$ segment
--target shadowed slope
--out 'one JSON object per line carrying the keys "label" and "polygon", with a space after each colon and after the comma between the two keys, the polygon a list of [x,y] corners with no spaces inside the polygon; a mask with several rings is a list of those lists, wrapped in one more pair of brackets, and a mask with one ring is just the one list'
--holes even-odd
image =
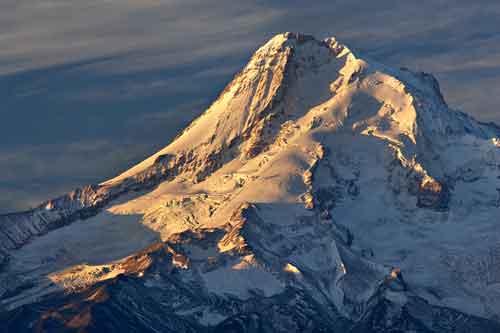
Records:
{"label": "shadowed slope", "polygon": [[[164,149],[113,179],[47,202],[31,212],[1,217],[0,236],[6,239],[1,250],[12,257],[2,270],[3,281],[12,281],[2,293],[2,304],[8,311],[26,311],[31,323],[53,324],[61,330],[77,321],[81,329],[98,330],[106,327],[92,309],[93,305],[118,318],[123,317],[140,330],[237,329],[252,331],[302,331],[306,329],[413,330],[453,332],[461,326],[476,330],[496,330],[499,305],[498,234],[500,151],[499,129],[448,108],[432,75],[392,69],[362,60],[333,38],[320,41],[305,35],[288,33],[278,35],[261,47],[210,108]],[[45,272],[41,261],[15,269],[17,260],[29,254],[29,249],[44,246],[52,250],[62,247],[52,235],[64,229],[77,239],[110,213],[114,218],[133,217],[136,225],[148,229],[162,241],[140,265],[127,265],[142,255],[119,252],[89,265],[52,258],[61,270]],[[89,302],[86,295],[100,285],[127,291],[111,292],[105,302]],[[30,304],[40,301],[53,315],[35,319]],[[37,284],[47,280],[70,295],[63,297]],[[73,321],[74,312],[64,313],[65,302],[77,302],[78,320]],[[149,240],[139,236],[126,247],[135,250]],[[115,230],[101,231],[119,246]],[[154,324],[159,312],[170,318]],[[280,312],[279,307],[288,309],[291,317]],[[458,325],[463,318],[473,326]],[[118,319],[109,327],[120,328]],[[82,251],[77,245],[69,253]],[[122,310],[130,305],[135,311]]]}

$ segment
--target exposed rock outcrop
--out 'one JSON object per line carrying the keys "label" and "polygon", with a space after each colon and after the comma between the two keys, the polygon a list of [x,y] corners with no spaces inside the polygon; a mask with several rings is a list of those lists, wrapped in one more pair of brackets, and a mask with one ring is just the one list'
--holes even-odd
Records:
{"label": "exposed rock outcrop", "polygon": [[0,216],[0,331],[127,331],[196,332],[203,331],[292,332],[313,331],[364,332],[410,331],[433,332],[499,332],[500,302],[498,259],[498,222],[500,162],[500,127],[479,122],[447,107],[436,80],[429,74],[393,69],[360,58],[333,38],[320,41],[306,35],[287,33],[276,36],[259,49],[206,112],[161,151],[105,183],[85,187],[46,202],[31,211]]}

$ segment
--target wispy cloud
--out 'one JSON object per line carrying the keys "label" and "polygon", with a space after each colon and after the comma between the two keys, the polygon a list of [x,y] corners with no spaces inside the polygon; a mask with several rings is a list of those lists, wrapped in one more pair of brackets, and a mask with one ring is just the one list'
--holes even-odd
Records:
{"label": "wispy cloud", "polygon": [[86,182],[96,182],[127,167],[163,145],[194,117],[202,112],[259,45],[276,33],[287,31],[301,31],[323,37],[334,35],[354,49],[375,60],[391,65],[435,72],[451,105],[472,113],[482,119],[500,121],[500,115],[496,110],[500,102],[500,26],[498,22],[500,3],[496,0],[473,2],[464,0],[450,1],[423,0],[416,2],[393,0],[371,1],[360,0],[274,1],[251,0],[238,2],[230,0],[1,0],[0,5],[0,146],[0,212],[18,209]]}

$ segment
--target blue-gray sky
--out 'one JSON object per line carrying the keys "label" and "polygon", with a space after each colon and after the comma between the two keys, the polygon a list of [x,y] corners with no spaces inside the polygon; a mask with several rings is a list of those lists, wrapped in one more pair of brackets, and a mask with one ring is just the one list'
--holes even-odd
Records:
{"label": "blue-gray sky", "polygon": [[257,47],[274,34],[285,31],[302,31],[319,37],[334,36],[362,55],[386,64],[431,72],[439,79],[445,96],[451,106],[468,112],[482,120],[500,122],[500,25],[500,2],[496,0],[465,1],[423,0],[419,1],[391,0],[368,1],[360,0],[297,1],[169,0],[1,0],[0,9],[0,212],[21,210],[85,184],[99,182],[127,168],[163,146],[194,117],[202,112],[231,78],[245,63]]}

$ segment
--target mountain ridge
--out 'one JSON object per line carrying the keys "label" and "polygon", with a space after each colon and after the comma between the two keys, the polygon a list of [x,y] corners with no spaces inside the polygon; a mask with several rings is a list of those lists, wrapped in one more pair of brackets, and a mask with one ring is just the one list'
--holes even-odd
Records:
{"label": "mountain ridge", "polygon": [[[109,181],[83,188],[47,202],[29,212],[0,216],[0,280],[5,282],[0,290],[1,305],[8,311],[28,309],[30,303],[50,304],[51,296],[66,290],[71,298],[109,283],[130,283],[147,294],[148,285],[166,280],[198,289],[205,298],[199,300],[204,319],[174,309],[178,305],[168,305],[171,315],[188,325],[216,326],[237,316],[249,304],[293,292],[300,294],[304,307],[287,304],[295,312],[308,308],[311,316],[317,316],[337,329],[368,325],[374,314],[381,311],[376,326],[384,316],[398,318],[413,328],[436,331],[432,309],[465,316],[483,328],[497,327],[496,295],[500,272],[495,269],[497,236],[483,230],[495,230],[500,202],[498,179],[500,170],[499,127],[482,123],[448,108],[433,75],[394,69],[361,59],[333,38],[319,41],[308,35],[286,33],[275,36],[255,53],[242,71],[232,80],[213,104],[164,149]],[[137,255],[145,245],[159,242],[162,255]],[[169,270],[180,276],[164,275],[156,261],[170,262]],[[212,297],[225,304],[230,299],[240,306],[211,307]],[[121,232],[127,238],[129,228],[134,231],[135,241],[124,246]],[[462,248],[473,236],[483,240],[468,249]],[[406,307],[418,307],[418,315],[401,314]],[[106,247],[100,243],[98,233],[109,238]],[[71,232],[72,228],[89,236],[85,240]],[[98,249],[106,249],[109,259],[102,259]],[[48,249],[46,257],[38,258],[40,249]],[[261,325],[284,329],[270,325],[268,319],[262,319]],[[87,243],[97,247],[94,252],[84,248]],[[336,326],[334,318],[346,320]],[[301,325],[308,321],[299,315]],[[132,321],[134,314],[123,314]]]}

